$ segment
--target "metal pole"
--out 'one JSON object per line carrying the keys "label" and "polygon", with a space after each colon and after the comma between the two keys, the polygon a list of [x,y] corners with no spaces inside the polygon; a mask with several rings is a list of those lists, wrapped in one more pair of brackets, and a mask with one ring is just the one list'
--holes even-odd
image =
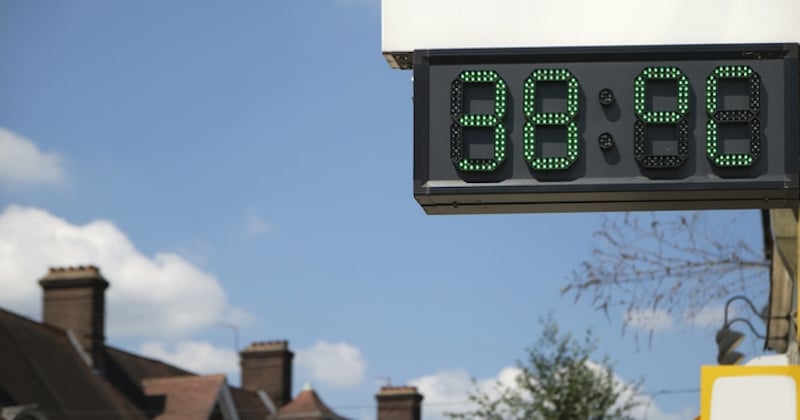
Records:
{"label": "metal pole", "polygon": [[239,351],[239,330],[237,326],[233,324],[229,323],[219,322],[218,325],[228,328],[232,330],[234,334],[234,351],[237,352]]}
{"label": "metal pole", "polygon": [[800,364],[800,352],[798,348],[797,313],[798,315],[798,293],[800,293],[800,288],[798,288],[798,271],[800,271],[800,234],[800,220],[798,217],[800,209],[796,208],[793,210],[796,229],[795,233],[796,255],[794,255],[795,261],[795,269],[792,277],[792,286],[794,291],[793,296],[792,308],[793,322],[790,322],[790,330],[787,354],[788,361],[790,365],[796,365]]}

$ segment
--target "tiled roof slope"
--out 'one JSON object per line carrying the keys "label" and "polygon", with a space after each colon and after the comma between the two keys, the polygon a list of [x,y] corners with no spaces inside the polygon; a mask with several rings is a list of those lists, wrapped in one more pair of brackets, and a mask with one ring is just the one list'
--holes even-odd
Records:
{"label": "tiled roof slope", "polygon": [[[153,418],[164,419],[176,419],[180,417],[169,417],[180,405],[173,397],[180,399],[183,395],[159,387],[159,379],[174,377],[200,378],[196,381],[188,379],[189,386],[199,386],[206,378],[168,364],[107,346],[103,350],[103,372],[99,375],[84,361],[63,330],[40,323],[0,309],[0,406],[36,404],[39,410],[51,420],[114,419],[128,420]],[[264,420],[270,413],[256,393],[233,387],[227,387],[241,420]],[[217,401],[217,394],[213,394],[208,403],[212,405]]]}
{"label": "tiled roof slope", "polygon": [[190,372],[154,359],[151,359],[108,346],[105,346],[106,355],[117,365],[121,368],[128,377],[139,383],[146,378],[192,375],[195,373]]}
{"label": "tiled roof slope", "polygon": [[159,420],[207,420],[218,406],[218,400],[225,384],[225,375],[215,375],[199,376],[191,375],[185,376],[145,379],[143,383],[146,396],[165,396],[166,402],[163,412],[153,419]]}
{"label": "tiled roof slope", "polygon": [[338,415],[332,410],[322,401],[314,390],[307,386],[294,400],[279,409],[277,415],[271,418],[277,420],[348,420]]}
{"label": "tiled roof slope", "polygon": [[270,413],[260,398],[256,393],[235,387],[229,387],[230,391],[239,415],[239,420],[265,420]]}
{"label": "tiled roof slope", "polygon": [[149,417],[156,416],[164,410],[164,397],[152,396],[145,395],[143,388],[143,380],[147,378],[158,378],[163,377],[193,375],[192,373],[153,359],[146,358],[111,347],[106,346],[103,353],[105,358],[104,365],[106,379],[111,383],[134,404]]}
{"label": "tiled roof slope", "polygon": [[146,418],[140,410],[123,396],[103,378],[92,371],[72,345],[64,332],[35,322],[0,309],[0,390],[0,394],[5,401],[0,401],[4,405],[37,404],[40,411],[50,419],[142,419]]}

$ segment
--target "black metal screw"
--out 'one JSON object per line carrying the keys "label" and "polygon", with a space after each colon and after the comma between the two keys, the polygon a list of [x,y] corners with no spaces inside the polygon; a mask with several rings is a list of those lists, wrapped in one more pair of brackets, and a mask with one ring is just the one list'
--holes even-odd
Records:
{"label": "black metal screw", "polygon": [[606,88],[603,88],[599,93],[599,98],[601,105],[605,106],[609,106],[613,104],[615,100],[613,93],[610,89]]}
{"label": "black metal screw", "polygon": [[614,144],[614,140],[612,135],[607,132],[601,133],[598,139],[599,143],[601,149],[606,150],[608,150],[612,148]]}

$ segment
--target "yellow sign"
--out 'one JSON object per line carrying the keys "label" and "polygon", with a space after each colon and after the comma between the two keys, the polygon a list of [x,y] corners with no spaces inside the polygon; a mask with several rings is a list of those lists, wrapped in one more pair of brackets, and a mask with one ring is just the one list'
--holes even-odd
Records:
{"label": "yellow sign", "polygon": [[798,405],[800,398],[800,365],[789,365],[787,366],[702,366],[701,371],[701,414],[699,418],[705,420],[756,420],[760,419],[781,420],[798,420]]}

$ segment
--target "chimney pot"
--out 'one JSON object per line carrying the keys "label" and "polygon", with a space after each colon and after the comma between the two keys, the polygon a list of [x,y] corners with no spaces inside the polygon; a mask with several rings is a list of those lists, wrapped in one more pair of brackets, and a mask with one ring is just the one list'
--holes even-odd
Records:
{"label": "chimney pot", "polygon": [[377,420],[421,420],[421,404],[423,397],[414,386],[384,386],[376,396],[378,406]]}
{"label": "chimney pot", "polygon": [[241,387],[254,393],[262,389],[279,408],[292,400],[292,361],[294,354],[289,350],[288,341],[284,340],[253,342],[240,352],[241,380]]}
{"label": "chimney pot", "polygon": [[72,330],[77,337],[85,351],[92,357],[94,368],[101,368],[102,354],[104,343],[104,322],[105,308],[104,293],[109,284],[97,267],[90,265],[74,267],[51,267],[48,274],[39,281],[43,291],[43,323],[65,330]]}

